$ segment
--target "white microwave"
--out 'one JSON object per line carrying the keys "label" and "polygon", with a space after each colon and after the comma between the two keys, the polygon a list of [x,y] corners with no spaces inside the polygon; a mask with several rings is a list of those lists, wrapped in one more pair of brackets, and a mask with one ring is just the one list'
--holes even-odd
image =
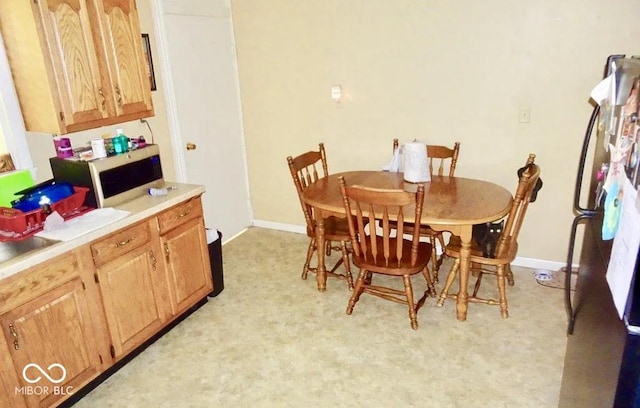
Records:
{"label": "white microwave", "polygon": [[143,148],[123,153],[89,161],[64,159],[53,157],[49,159],[54,179],[58,182],[68,182],[75,186],[85,187],[89,188],[84,205],[91,207],[109,207],[114,206],[146,194],[149,188],[162,186],[164,182],[158,146],[150,144]]}

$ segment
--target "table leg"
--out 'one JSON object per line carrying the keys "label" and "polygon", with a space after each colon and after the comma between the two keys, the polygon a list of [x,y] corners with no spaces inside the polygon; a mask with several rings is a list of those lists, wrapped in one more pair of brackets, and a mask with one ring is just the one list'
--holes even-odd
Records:
{"label": "table leg", "polygon": [[326,289],[326,281],[327,279],[325,261],[325,234],[324,219],[320,211],[316,210],[315,212],[316,216],[316,239],[317,247],[316,252],[318,257],[316,279],[317,283],[317,287],[320,292],[324,292]]}
{"label": "table leg", "polygon": [[472,237],[472,226],[465,226],[461,228],[460,234],[461,242],[460,259],[459,282],[460,287],[457,297],[456,310],[457,308],[457,318],[460,322],[466,320],[468,304],[468,294],[467,290],[470,268],[470,261],[469,263],[471,241]]}

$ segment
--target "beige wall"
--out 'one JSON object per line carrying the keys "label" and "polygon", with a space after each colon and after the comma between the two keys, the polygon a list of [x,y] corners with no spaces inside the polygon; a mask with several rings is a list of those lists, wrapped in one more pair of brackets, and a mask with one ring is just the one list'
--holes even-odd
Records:
{"label": "beige wall", "polygon": [[[326,143],[330,172],[357,169],[377,169],[390,158],[391,139],[396,136],[403,142],[416,138],[432,144],[450,144],[459,140],[462,146],[457,175],[494,181],[514,192],[516,183],[515,173],[530,152],[537,154],[544,185],[537,202],[531,206],[521,234],[519,256],[561,262],[565,258],[572,216],[571,205],[577,165],[583,134],[592,108],[588,101],[590,91],[601,77],[606,56],[613,53],[639,53],[640,26],[637,19],[640,0],[614,2],[540,0],[531,2],[507,0],[465,1],[347,0],[232,0],[232,4],[248,160],[251,195],[255,219],[303,226],[303,219],[284,157],[316,148],[319,141]],[[330,86],[340,83],[347,97],[339,106],[330,99]],[[519,107],[531,108],[531,123],[518,124]]]}
{"label": "beige wall", "polygon": [[[163,92],[162,85],[162,74],[160,64],[161,63],[157,49],[157,43],[154,34],[150,0],[136,0],[141,26],[141,32],[150,34],[150,39],[157,87],[157,91],[152,92],[155,116],[146,119],[153,130],[154,142],[160,146],[161,158],[165,180],[175,180],[175,172]],[[48,158],[56,155],[50,134],[27,133],[27,139],[34,164],[38,170],[37,175],[37,181],[43,181],[52,177]],[[70,137],[73,147],[85,145],[93,138],[98,137],[106,133],[115,134],[115,128],[123,128],[126,135],[132,137],[144,136],[147,142],[151,142],[151,135],[146,125],[137,120],[126,123],[64,135]]]}

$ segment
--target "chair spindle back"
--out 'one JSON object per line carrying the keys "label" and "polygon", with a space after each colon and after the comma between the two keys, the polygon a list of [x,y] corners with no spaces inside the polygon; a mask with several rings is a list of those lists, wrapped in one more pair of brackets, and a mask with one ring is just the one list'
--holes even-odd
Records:
{"label": "chair spindle back", "polygon": [[[319,151],[310,151],[295,157],[289,156],[287,158],[289,169],[295,185],[309,231],[314,231],[314,226],[312,208],[302,200],[302,193],[308,186],[322,177],[328,177],[328,169],[326,155],[323,143],[319,143]],[[318,166],[321,166],[322,172],[322,176],[318,171]]]}
{"label": "chair spindle back", "polygon": [[524,171],[519,179],[518,185],[505,226],[498,242],[496,253],[496,258],[509,258],[515,255],[517,248],[517,238],[521,228],[531,197],[533,191],[540,174],[540,170],[539,166],[535,164],[535,155],[530,153]]}
{"label": "chair spindle back", "polygon": [[[366,263],[379,265],[383,264],[387,267],[392,267],[400,265],[403,258],[403,247],[411,244],[410,257],[410,265],[416,265],[420,234],[419,230],[424,194],[424,185],[419,184],[416,193],[399,190],[376,189],[359,186],[347,186],[344,178],[340,177],[340,186],[346,212],[356,217],[347,217],[353,250],[357,257],[362,257]],[[404,227],[405,214],[407,210],[414,210],[415,221],[408,225],[413,225],[412,241],[402,239]],[[397,221],[397,225],[390,227],[392,218]],[[392,238],[391,231],[398,231]],[[375,230],[376,223],[380,230]],[[378,225],[375,220],[381,220]],[[391,239],[395,237],[400,239]]]}

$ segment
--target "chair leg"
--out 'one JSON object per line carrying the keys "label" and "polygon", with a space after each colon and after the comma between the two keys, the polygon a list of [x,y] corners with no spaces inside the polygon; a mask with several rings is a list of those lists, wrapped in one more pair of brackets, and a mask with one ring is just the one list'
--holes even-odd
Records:
{"label": "chair leg", "polygon": [[331,241],[327,240],[325,242],[325,253],[327,257],[331,255],[332,245],[331,246]]}
{"label": "chair leg", "polygon": [[456,277],[460,264],[460,259],[456,258],[449,273],[444,287],[440,295],[437,305],[438,307],[442,307],[448,295],[448,292]]}
{"label": "chair leg", "polygon": [[437,236],[439,242],[443,251],[443,255],[442,255],[444,258],[444,249],[446,245],[445,246],[444,238],[442,233],[439,233]]}
{"label": "chair leg", "polygon": [[476,297],[480,287],[483,275],[483,273],[480,269],[479,271],[478,269],[477,274],[478,275],[475,283],[474,288],[472,295],[472,297]]}
{"label": "chair leg", "polygon": [[365,283],[364,281],[367,274],[367,271],[364,269],[360,269],[358,277],[356,281],[354,289],[348,303],[346,311],[346,315],[351,315],[355,305],[357,302],[364,289]]}
{"label": "chair leg", "polygon": [[[438,241],[439,241],[442,252],[438,260],[438,270],[439,272],[439,268],[443,263],[445,256],[444,249],[446,245],[444,241],[444,237],[442,232],[440,232],[437,236]],[[438,272],[436,272],[436,279],[438,275]],[[438,282],[437,278],[434,282]],[[434,249],[435,251],[435,246]]]}
{"label": "chair leg", "polygon": [[505,283],[505,265],[499,265],[497,268],[498,287],[499,293],[499,299],[501,315],[504,318],[508,318],[508,308],[506,296]]}
{"label": "chair leg", "polygon": [[510,286],[514,286],[514,278],[513,273],[511,269],[510,264],[506,264],[508,265],[505,265],[506,269],[506,273],[507,281]]}
{"label": "chair leg", "polygon": [[471,276],[475,277],[477,278],[482,268],[482,264],[476,262],[472,262],[471,265],[470,270]]}
{"label": "chair leg", "polygon": [[438,283],[439,279],[438,275],[439,269],[439,265],[435,242],[436,238],[434,236],[430,236],[430,242],[432,246],[431,257],[433,276],[433,281]]}
{"label": "chair leg", "polygon": [[367,272],[366,276],[365,276],[364,280],[367,285],[370,285],[372,282],[372,278],[373,274],[371,272]]}
{"label": "chair leg", "polygon": [[415,308],[411,281],[409,275],[403,275],[403,279],[405,291],[405,295],[406,295],[409,314],[412,329],[416,330],[418,327],[417,314]]}
{"label": "chair leg", "polygon": [[434,297],[438,296],[431,278],[428,267],[425,267],[422,271],[423,276],[424,276],[428,286],[428,294]]}
{"label": "chair leg", "polygon": [[308,273],[310,269],[310,264],[316,245],[316,239],[311,237],[310,242],[310,243],[308,247],[306,259],[303,269],[301,277],[304,280],[308,279],[307,278]]}
{"label": "chair leg", "polygon": [[353,278],[352,276],[349,257],[348,254],[348,250],[345,241],[341,241],[340,244],[341,245],[342,257],[345,268],[345,273],[348,284],[350,290],[353,290],[354,286]]}

